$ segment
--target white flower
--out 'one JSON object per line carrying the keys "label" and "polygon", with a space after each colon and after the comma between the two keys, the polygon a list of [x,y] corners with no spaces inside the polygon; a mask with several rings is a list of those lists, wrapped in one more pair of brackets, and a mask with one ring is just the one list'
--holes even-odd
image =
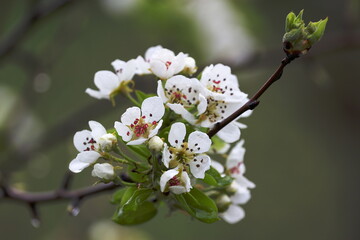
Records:
{"label": "white flower", "polygon": [[145,59],[150,65],[150,69],[153,74],[164,80],[169,78],[180,72],[184,69],[185,65],[185,58],[188,56],[181,52],[176,56],[173,51],[167,49],[160,46],[156,46],[148,49],[145,55]]}
{"label": "white flower", "polygon": [[91,130],[92,131],[86,130],[79,131],[75,133],[73,140],[74,145],[79,152],[80,152],[75,159],[72,160],[69,165],[69,169],[73,172],[76,173],[80,172],[84,169],[92,164],[97,161],[97,160],[101,155],[100,153],[102,150],[99,144],[99,139],[107,134],[106,129],[99,123],[95,121],[89,121],[89,125]]}
{"label": "white flower", "polygon": [[192,74],[196,73],[197,69],[196,63],[194,58],[190,57],[186,57],[185,60],[185,65],[183,71],[185,73],[189,75],[194,75]]}
{"label": "white flower", "polygon": [[173,193],[176,194],[181,194],[186,192],[190,192],[191,188],[192,188],[189,176],[188,176],[187,172],[183,171],[180,172],[178,169],[172,169],[163,173],[160,179],[160,188],[162,192],[169,190]]}
{"label": "white flower", "polygon": [[237,77],[231,73],[231,68],[222,64],[216,64],[215,66],[211,65],[205,68],[202,74],[200,81],[207,89],[215,94],[225,95],[227,98],[227,100],[242,100],[247,97],[247,94],[243,93],[239,88]]}
{"label": "white flower", "polygon": [[106,180],[110,180],[114,179],[115,175],[114,169],[112,165],[108,163],[102,163],[100,164],[98,163],[94,165],[94,170],[93,168],[92,175],[93,177],[97,177]]}
{"label": "white flower", "polygon": [[127,109],[125,113],[121,117],[121,122],[116,121],[114,126],[117,132],[128,145],[138,145],[144,143],[148,139],[156,135],[161,126],[163,121],[160,119],[163,117],[165,110],[162,100],[158,97],[151,97],[144,100],[142,104],[141,109],[137,107],[132,107]]}
{"label": "white flower", "polygon": [[190,119],[195,118],[188,112],[184,108],[188,109],[191,108],[196,107],[198,115],[202,113],[206,110],[206,102],[199,99],[200,94],[203,88],[197,79],[193,78],[187,78],[181,75],[177,75],[172,77],[166,81],[164,89],[161,79],[158,81],[158,85],[157,92],[158,96],[162,99],[164,103],[167,103],[167,106],[178,114],[182,114],[183,113],[178,111],[178,107],[184,109],[184,113],[190,115]]}
{"label": "white flower", "polygon": [[234,204],[231,204],[225,212],[219,213],[219,216],[228,223],[230,224],[234,224],[238,222],[244,218],[245,217],[245,213],[243,209],[241,207]]}
{"label": "white flower", "polygon": [[150,67],[149,61],[148,63],[142,56],[138,56],[137,58],[133,60],[135,63],[135,74],[140,75],[151,74]]}
{"label": "white flower", "polygon": [[159,137],[157,136],[152,137],[149,141],[148,144],[150,150],[153,150],[157,152],[161,151],[163,148],[164,144],[163,140]]}
{"label": "white flower", "polygon": [[245,149],[243,146],[244,142],[244,140],[242,140],[236,144],[230,152],[230,153],[227,158],[226,163],[226,168],[231,177],[233,177],[240,186],[244,188],[254,188],[255,184],[247,179],[244,175],[245,171],[245,166],[243,162],[244,161]]}
{"label": "white flower", "polygon": [[134,60],[126,62],[119,60],[114,60],[112,64],[116,72],[116,74],[110,71],[103,70],[96,72],[94,78],[94,82],[96,86],[99,90],[95,90],[88,88],[84,91],[92,97],[99,99],[110,99],[114,93],[119,92],[125,89],[126,85],[131,81],[135,73],[135,64]]}
{"label": "white flower", "polygon": [[207,152],[211,145],[211,141],[207,134],[199,131],[195,131],[191,133],[188,138],[188,142],[185,142],[186,128],[184,124],[179,122],[172,125],[169,133],[168,140],[171,146],[169,147],[165,144],[163,152],[163,162],[166,167],[175,168],[185,169],[186,171],[190,170],[190,171],[195,178],[204,178],[205,172],[209,169],[211,164],[211,160],[209,156],[203,153]]}

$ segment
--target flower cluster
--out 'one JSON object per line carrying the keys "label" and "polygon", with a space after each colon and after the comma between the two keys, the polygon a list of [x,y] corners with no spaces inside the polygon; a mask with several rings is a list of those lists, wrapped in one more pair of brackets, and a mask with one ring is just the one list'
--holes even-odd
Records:
{"label": "flower cluster", "polygon": [[[244,211],[239,205],[247,202],[250,198],[250,190],[255,185],[244,177],[245,169],[243,162],[245,150],[243,146],[244,141],[240,139],[240,129],[247,127],[235,120],[223,128],[211,139],[205,132],[229,116],[248,101],[247,95],[240,90],[238,80],[229,67],[221,64],[207,66],[197,77],[192,77],[197,71],[195,60],[187,54],[181,52],[177,54],[170,50],[159,46],[148,48],[145,55],[127,61],[117,60],[111,62],[115,72],[105,70],[95,73],[94,82],[99,90],[86,89],[86,93],[97,99],[108,99],[114,102],[117,95],[122,94],[133,102],[135,106],[127,108],[118,121],[114,121],[114,129],[107,131],[99,122],[89,121],[90,130],[78,131],[74,137],[74,145],[79,152],[76,158],[70,162],[69,169],[77,174],[89,166],[93,166],[92,176],[96,177],[105,182],[112,181],[117,184],[127,186],[116,193],[114,203],[119,205],[113,221],[123,224],[132,224],[147,221],[156,214],[156,203],[150,199],[158,199],[166,202],[171,209],[181,208],[202,222],[213,222],[218,220],[218,216],[231,224],[243,219]],[[135,89],[134,75],[154,75],[153,84],[157,84],[157,94],[148,94]],[[247,111],[240,117],[248,117],[252,111]],[[231,143],[235,145],[227,156],[226,155]],[[224,165],[214,159],[223,158]],[[126,218],[130,213],[132,218]]]}

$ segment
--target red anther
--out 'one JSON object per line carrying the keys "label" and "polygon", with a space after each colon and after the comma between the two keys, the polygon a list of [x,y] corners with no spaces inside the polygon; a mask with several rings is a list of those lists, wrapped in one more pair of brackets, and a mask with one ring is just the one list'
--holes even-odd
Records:
{"label": "red anther", "polygon": [[177,186],[181,184],[181,183],[178,177],[176,176],[175,176],[169,180],[169,186]]}
{"label": "red anther", "polygon": [[131,124],[130,127],[133,128],[134,126],[134,124]]}
{"label": "red anther", "polygon": [[219,80],[217,81],[213,80],[213,83],[218,84],[222,81]]}
{"label": "red anther", "polygon": [[95,149],[94,145],[91,145],[91,150],[95,150]]}
{"label": "red anther", "polygon": [[173,62],[167,61],[165,64],[166,68],[168,69],[172,63]]}
{"label": "red anther", "polygon": [[186,95],[181,96],[185,99],[187,99]]}
{"label": "red anther", "polygon": [[147,117],[145,115],[141,117],[144,119]]}
{"label": "red anther", "polygon": [[97,142],[92,138],[91,138],[88,143],[89,143],[93,144]]}
{"label": "red anther", "polygon": [[129,130],[127,133],[127,136],[131,135],[130,134]]}
{"label": "red anther", "polygon": [[156,125],[157,123],[158,122],[154,121],[153,120],[152,125]]}

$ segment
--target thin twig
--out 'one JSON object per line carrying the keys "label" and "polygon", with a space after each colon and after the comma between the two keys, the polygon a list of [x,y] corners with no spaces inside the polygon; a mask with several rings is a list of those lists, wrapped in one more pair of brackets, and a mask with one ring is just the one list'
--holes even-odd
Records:
{"label": "thin twig", "polygon": [[258,100],[263,93],[275,82],[279,79],[281,78],[283,71],[284,68],[293,60],[299,56],[297,55],[288,55],[287,57],[283,59],[279,67],[278,68],[273,74],[265,83],[254,95],[252,98],[231,115],[215,125],[212,129],[209,130],[208,135],[210,138],[212,137],[228,124],[237,118],[243,113],[248,110],[251,110],[257,107],[260,102]]}

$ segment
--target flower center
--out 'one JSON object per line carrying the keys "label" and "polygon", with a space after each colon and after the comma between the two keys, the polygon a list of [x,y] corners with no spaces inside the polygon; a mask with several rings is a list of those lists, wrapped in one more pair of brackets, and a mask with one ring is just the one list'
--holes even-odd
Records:
{"label": "flower center", "polygon": [[94,151],[98,148],[96,147],[98,146],[94,145],[98,143],[92,138],[87,137],[85,141],[83,143],[86,148],[82,151]]}
{"label": "flower center", "polygon": [[[136,118],[134,122],[130,126],[133,132],[135,137],[138,138],[142,136],[146,138],[148,137],[150,130],[152,130],[157,125],[157,121],[153,121],[152,123],[145,122],[146,116],[142,116],[139,120],[139,118]],[[128,137],[130,133],[131,132],[127,132]]]}
{"label": "flower center", "polygon": [[238,164],[230,169],[229,170],[230,173],[233,174],[240,174],[240,167],[242,163],[243,162],[239,162]]}
{"label": "flower center", "polygon": [[165,64],[167,70],[168,70],[170,66],[172,63],[173,62],[167,61]]}
{"label": "flower center", "polygon": [[175,176],[169,180],[169,186],[177,186],[181,185],[181,181],[180,180],[178,177],[179,176]]}

